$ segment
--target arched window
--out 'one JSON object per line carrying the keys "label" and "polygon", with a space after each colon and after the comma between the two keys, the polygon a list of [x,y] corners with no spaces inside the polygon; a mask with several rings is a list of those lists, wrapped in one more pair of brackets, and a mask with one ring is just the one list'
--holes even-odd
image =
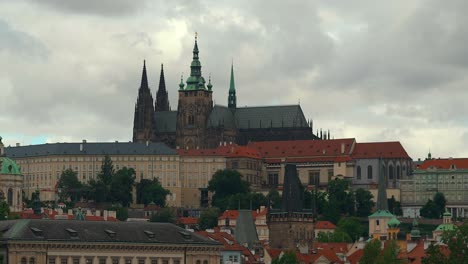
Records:
{"label": "arched window", "polygon": [[27,260],[24,256],[22,259],[21,257],[21,264],[27,264]]}
{"label": "arched window", "polygon": [[35,258],[33,257],[31,257],[29,261],[29,264],[35,264]]}
{"label": "arched window", "polygon": [[189,115],[188,118],[188,124],[190,125],[194,125],[195,121],[194,123],[194,116],[193,115]]}
{"label": "arched window", "polygon": [[389,165],[389,175],[388,173],[389,179],[393,180],[394,176],[394,169],[393,165]]}
{"label": "arched window", "polygon": [[373,177],[373,170],[371,165],[370,164],[367,168],[367,177],[368,179],[372,179]]}
{"label": "arched window", "polygon": [[205,260],[204,259],[203,264],[208,264],[208,262],[209,261]]}
{"label": "arched window", "polygon": [[357,166],[357,179],[360,180],[361,178],[361,167],[359,166]]}
{"label": "arched window", "polygon": [[201,264],[201,262],[202,261],[198,260],[197,259],[196,264]]}
{"label": "arched window", "polygon": [[7,202],[9,206],[12,206],[13,202],[13,191],[10,187],[8,190],[7,198]]}
{"label": "arched window", "polygon": [[396,168],[397,179],[400,179],[401,175],[400,167],[398,164]]}

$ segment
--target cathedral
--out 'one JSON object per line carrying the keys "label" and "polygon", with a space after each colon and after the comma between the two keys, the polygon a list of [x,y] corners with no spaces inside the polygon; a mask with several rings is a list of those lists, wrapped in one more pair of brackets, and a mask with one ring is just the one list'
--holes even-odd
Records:
{"label": "cathedral", "polygon": [[159,85],[155,100],[154,101],[148,82],[145,62],[144,62],[141,82],[135,107],[133,137],[133,142],[163,142],[174,148],[192,149],[197,148],[213,148],[223,144],[230,143],[244,145],[252,141],[323,139],[327,138],[326,132],[320,136],[313,134],[312,122],[307,121],[300,105],[289,105],[246,107],[237,107],[237,100],[233,66],[231,66],[230,84],[227,96],[227,106],[213,104],[212,96],[214,88],[210,78],[206,84],[206,79],[202,76],[197,37],[195,37],[190,75],[184,84],[182,77],[178,90],[178,103],[176,111],[171,110],[168,98],[168,93],[165,83],[163,65],[161,69]]}

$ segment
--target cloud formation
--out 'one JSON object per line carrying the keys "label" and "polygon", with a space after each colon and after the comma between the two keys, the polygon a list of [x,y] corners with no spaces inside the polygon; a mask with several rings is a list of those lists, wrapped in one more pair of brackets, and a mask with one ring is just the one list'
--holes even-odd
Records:
{"label": "cloud formation", "polygon": [[467,18],[468,4],[464,1],[394,1],[383,3],[369,0],[345,1],[316,1],[300,0],[287,3],[283,1],[169,1],[164,2],[119,0],[99,1],[0,1],[0,68],[0,85],[4,101],[0,106],[0,126],[7,144],[35,142],[36,138],[46,138],[48,142],[88,140],[111,141],[115,140],[126,141],[131,139],[133,110],[141,74],[142,61],[146,58],[151,88],[154,96],[158,83],[160,64],[164,63],[166,80],[172,107],[176,108],[178,83],[182,74],[186,78],[189,71],[194,31],[199,33],[200,60],[205,78],[211,73],[216,104],[226,104],[230,65],[234,60],[238,105],[301,104],[307,117],[314,119],[315,128],[329,128],[335,138],[356,137],[359,142],[400,140],[413,158],[423,157],[430,147],[435,157],[468,157],[465,147],[468,133],[468,109],[465,102],[468,97],[468,54],[466,46],[468,39]]}

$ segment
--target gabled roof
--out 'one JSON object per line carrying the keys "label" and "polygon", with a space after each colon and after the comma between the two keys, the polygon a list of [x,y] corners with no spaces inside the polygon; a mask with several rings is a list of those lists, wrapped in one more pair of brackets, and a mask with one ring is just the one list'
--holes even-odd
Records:
{"label": "gabled roof", "polygon": [[315,229],[336,229],[336,225],[335,225],[329,221],[317,221],[315,225]]}
{"label": "gabled roof", "polygon": [[352,254],[347,257],[347,262],[348,260],[350,264],[358,264],[363,255],[363,249],[358,249]]}
{"label": "gabled roof", "polygon": [[456,169],[468,169],[468,158],[451,158],[447,159],[434,159],[426,160],[421,164],[417,168],[421,170],[426,170],[430,168],[443,169],[451,169],[453,164],[454,165]]}
{"label": "gabled roof", "polygon": [[155,113],[155,120],[156,132],[162,133],[167,132],[171,132],[175,133],[176,132],[177,112],[178,111],[158,111],[156,112]]}
{"label": "gabled roof", "polygon": [[309,127],[300,105],[279,105],[277,106],[269,106],[247,107],[242,107],[236,108],[235,115],[237,125],[239,129],[265,128],[300,127]]}
{"label": "gabled roof", "polygon": [[299,158],[311,158],[309,157],[321,158],[333,161],[338,157],[342,156],[344,157],[348,156],[352,153],[355,143],[355,139],[351,138],[346,139],[324,140],[305,140],[283,141],[252,142],[248,144],[249,147],[258,149],[264,157],[268,159],[275,158],[283,158],[287,157],[288,159]]}
{"label": "gabled roof", "polygon": [[406,151],[403,147],[400,142],[397,141],[393,142],[379,142],[361,143],[357,143],[354,151],[351,158],[358,159],[365,159],[388,158],[399,158],[410,159],[410,158]]}
{"label": "gabled roof", "polygon": [[117,142],[91,143],[85,142],[87,143],[50,143],[35,145],[12,147],[5,148],[6,155],[12,158],[21,158],[38,156],[61,155],[138,155],[177,155],[176,151],[170,148],[166,145],[162,143],[149,143],[148,145],[144,143],[124,142]]}

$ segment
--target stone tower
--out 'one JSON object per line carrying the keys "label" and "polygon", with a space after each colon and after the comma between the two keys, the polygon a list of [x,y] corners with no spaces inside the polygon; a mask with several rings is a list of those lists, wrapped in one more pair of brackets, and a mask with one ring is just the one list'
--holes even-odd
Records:
{"label": "stone tower", "polygon": [[155,110],[156,111],[168,111],[170,110],[170,106],[168,97],[168,93],[166,89],[165,82],[163,66],[163,64],[161,64],[161,68],[159,85],[158,90],[156,95]]}
{"label": "stone tower", "polygon": [[231,68],[230,85],[228,99],[228,108],[231,109],[236,109],[236,102],[237,102],[235,86],[234,77],[233,63],[231,66]]}
{"label": "stone tower", "polygon": [[135,107],[134,119],[133,134],[133,142],[141,142],[152,141],[154,136],[155,124],[155,119],[153,103],[153,99],[148,83],[145,61],[144,62],[141,83],[138,93],[137,101]]}
{"label": "stone tower", "polygon": [[270,232],[270,239],[269,243],[270,247],[282,249],[293,250],[298,247],[303,248],[309,248],[313,242],[314,236],[313,211],[303,209],[303,205],[304,201],[303,194],[304,191],[298,176],[296,165],[292,164],[286,164],[283,185],[282,208],[278,210],[270,209],[267,216],[267,222]]}
{"label": "stone tower", "polygon": [[190,67],[191,71],[190,75],[187,80],[185,89],[181,79],[179,93],[178,108],[176,128],[176,146],[180,148],[191,149],[198,148],[202,148],[206,145],[207,131],[207,120],[213,108],[212,93],[212,88],[211,81],[205,86],[206,82],[201,73],[201,64],[199,60],[199,53],[197,41],[197,36],[195,36],[195,42],[193,52],[193,59]]}

